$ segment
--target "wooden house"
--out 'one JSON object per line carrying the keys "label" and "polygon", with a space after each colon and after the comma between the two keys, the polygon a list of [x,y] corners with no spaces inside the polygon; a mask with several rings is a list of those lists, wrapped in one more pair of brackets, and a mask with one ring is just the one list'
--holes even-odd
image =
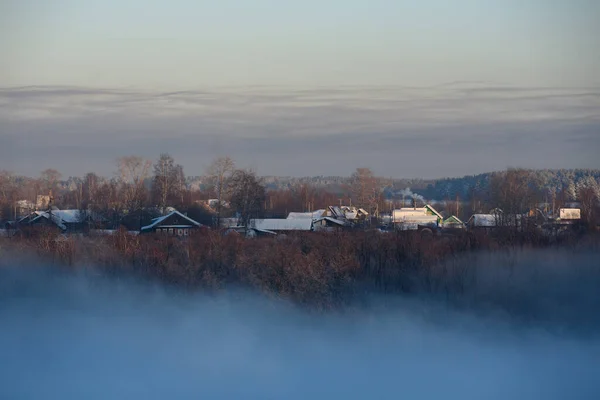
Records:
{"label": "wooden house", "polygon": [[150,224],[141,228],[140,233],[159,233],[164,235],[181,237],[190,235],[192,231],[201,227],[202,225],[196,221],[177,211],[176,209],[166,215],[153,219]]}

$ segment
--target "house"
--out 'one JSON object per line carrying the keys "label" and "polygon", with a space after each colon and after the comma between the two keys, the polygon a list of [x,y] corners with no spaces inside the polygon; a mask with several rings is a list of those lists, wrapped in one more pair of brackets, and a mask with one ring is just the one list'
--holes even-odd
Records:
{"label": "house", "polygon": [[15,214],[15,219],[19,219],[32,213],[36,209],[36,205],[32,202],[28,200],[19,200],[17,201],[16,201],[14,210]]}
{"label": "house", "polygon": [[326,216],[316,219],[313,223],[313,229],[316,231],[334,231],[339,230],[348,229],[352,227],[352,223],[348,220],[344,218],[344,219]]}
{"label": "house", "polygon": [[321,217],[328,217],[337,219],[344,220],[346,219],[346,215],[342,208],[343,207],[335,206],[329,206],[322,215]]}
{"label": "house", "polygon": [[295,231],[313,231],[313,220],[308,218],[299,218],[293,219],[256,219],[250,220],[249,228],[258,231],[268,233],[281,233]]}
{"label": "house", "polygon": [[287,219],[310,219],[315,220],[321,218],[326,211],[325,209],[321,209],[311,212],[290,212],[287,217]]}
{"label": "house", "polygon": [[192,231],[201,227],[201,224],[176,210],[174,210],[165,215],[154,219],[153,219],[150,224],[141,228],[139,233],[159,233],[170,236],[189,236]]}
{"label": "house", "polygon": [[45,211],[35,211],[17,221],[17,225],[26,226],[49,226],[58,228],[62,232],[80,232],[85,230],[89,227],[90,223],[101,223],[105,219],[98,214],[90,211],[73,209],[69,210],[60,210],[56,208],[52,208]]}
{"label": "house", "polygon": [[329,206],[320,216],[318,219],[327,217],[332,218],[343,221],[347,221],[351,223],[362,221],[366,220],[369,216],[369,212],[368,212],[362,208],[359,208],[351,206]]}
{"label": "house", "polygon": [[443,229],[463,229],[465,228],[465,224],[457,217],[453,215],[443,221],[442,225]]}
{"label": "house", "polygon": [[481,228],[494,228],[500,225],[500,222],[497,214],[474,214],[468,219],[467,224],[468,228],[472,229]]}
{"label": "house", "polygon": [[297,219],[254,219],[250,221],[250,225],[252,228],[277,232],[292,231],[308,231],[312,230],[313,224],[312,219],[302,218]]}
{"label": "house", "polygon": [[580,220],[581,218],[581,210],[578,208],[560,208],[559,211],[559,219],[562,220]]}
{"label": "house", "polygon": [[501,227],[513,227],[522,228],[527,218],[527,214],[504,214],[500,209],[494,209],[490,214],[475,214],[471,216],[466,225],[470,229],[489,229]]}
{"label": "house", "polygon": [[434,227],[439,227],[443,222],[443,216],[430,205],[426,205],[419,208],[415,207],[408,207],[392,210],[392,222],[397,229],[404,230],[418,230],[421,226]]}
{"label": "house", "polygon": [[223,218],[221,221],[221,227],[241,233],[244,233],[249,236],[274,235],[284,233],[303,231],[313,231],[313,222],[312,218],[297,218],[275,219],[268,218],[266,219],[252,219],[250,220],[247,228],[239,224],[239,220],[236,218]]}
{"label": "house", "polygon": [[350,206],[343,206],[341,208],[344,213],[344,215],[347,220],[354,221],[364,220],[368,218],[369,214],[369,212],[368,212],[362,208],[358,208]]}

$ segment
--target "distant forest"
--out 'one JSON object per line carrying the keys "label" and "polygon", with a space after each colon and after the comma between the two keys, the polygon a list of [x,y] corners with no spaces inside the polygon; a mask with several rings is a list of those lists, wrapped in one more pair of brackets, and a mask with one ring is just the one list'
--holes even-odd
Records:
{"label": "distant forest", "polygon": [[[453,200],[458,196],[462,201],[469,201],[476,197],[481,198],[490,192],[490,186],[493,176],[500,172],[489,172],[480,174],[460,177],[432,179],[414,179],[390,178],[391,186],[386,191],[389,198],[394,197],[395,192],[408,188],[428,200],[440,201]],[[592,179],[600,183],[600,169],[543,169],[541,170],[529,170],[532,183],[539,192],[552,191],[560,192],[564,190],[575,194],[578,187],[589,185]],[[326,187],[335,192],[344,193],[346,187],[351,182],[351,177],[333,176],[320,176],[296,178],[292,177],[264,176],[264,181],[267,187],[276,190],[284,189],[301,184],[308,184],[318,188]],[[191,182],[202,178],[193,177]]]}

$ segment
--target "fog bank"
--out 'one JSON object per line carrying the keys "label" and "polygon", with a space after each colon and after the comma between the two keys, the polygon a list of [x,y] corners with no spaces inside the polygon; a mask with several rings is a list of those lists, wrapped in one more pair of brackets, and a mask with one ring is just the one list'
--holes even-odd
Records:
{"label": "fog bank", "polygon": [[353,309],[332,313],[310,313],[285,303],[240,291],[232,291],[215,296],[185,293],[151,284],[101,277],[91,270],[70,274],[30,266],[0,267],[0,398],[21,399],[167,399],[229,398],[234,399],[387,399],[410,398],[479,399],[591,399],[600,396],[600,383],[597,378],[600,356],[600,341],[597,335],[578,336],[552,333],[541,327],[518,328],[496,316],[478,316],[457,312],[419,300],[386,299],[386,306]]}

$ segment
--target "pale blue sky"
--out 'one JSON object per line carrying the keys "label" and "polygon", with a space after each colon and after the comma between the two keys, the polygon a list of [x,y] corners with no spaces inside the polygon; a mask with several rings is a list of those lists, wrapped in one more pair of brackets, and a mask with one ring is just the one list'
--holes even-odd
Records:
{"label": "pale blue sky", "polygon": [[237,1],[231,0],[206,1],[190,0],[153,1],[149,0],[0,0],[0,86],[61,84],[112,87],[132,86],[142,88],[181,88],[230,85],[429,85],[460,80],[481,80],[509,84],[543,86],[587,86],[600,84],[600,1],[512,0],[417,1],[395,0],[308,0],[298,1],[268,0]]}

